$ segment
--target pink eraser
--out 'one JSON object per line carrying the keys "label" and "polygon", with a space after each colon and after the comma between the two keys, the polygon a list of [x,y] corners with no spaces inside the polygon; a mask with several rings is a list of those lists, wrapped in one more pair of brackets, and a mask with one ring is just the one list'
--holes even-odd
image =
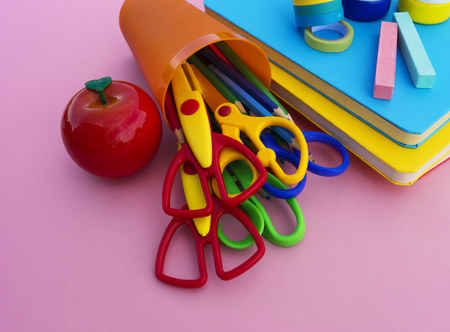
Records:
{"label": "pink eraser", "polygon": [[395,82],[396,57],[397,51],[397,45],[398,27],[397,23],[382,21],[380,30],[378,50],[376,69],[374,90],[373,95],[374,98],[389,100],[392,98]]}

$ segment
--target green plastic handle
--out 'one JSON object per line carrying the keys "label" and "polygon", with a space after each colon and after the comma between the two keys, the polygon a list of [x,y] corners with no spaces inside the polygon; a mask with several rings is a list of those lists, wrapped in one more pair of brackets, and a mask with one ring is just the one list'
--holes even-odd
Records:
{"label": "green plastic handle", "polygon": [[[253,209],[257,209],[262,217],[264,226],[262,234],[266,239],[275,244],[281,246],[286,247],[295,245],[303,238],[305,231],[305,223],[303,214],[299,205],[295,198],[286,199],[286,201],[293,212],[295,216],[297,224],[295,231],[291,234],[287,235],[282,235],[277,232],[272,222],[263,205],[257,200],[255,196],[251,196],[241,207],[247,211],[252,221],[259,230],[258,226],[254,223],[260,223],[259,217]],[[225,170],[223,175],[227,190],[231,194],[235,194],[241,192],[234,180],[238,180],[241,186],[245,189],[251,184],[252,172],[245,161],[239,160],[227,165],[234,174],[234,178]],[[233,241],[226,237],[219,224],[218,234],[221,241],[228,246],[235,249],[246,248],[253,244],[253,239],[249,236],[243,240],[239,241]],[[273,186],[279,189],[286,189],[286,187],[280,180],[269,172],[267,181]]]}
{"label": "green plastic handle", "polygon": [[[262,234],[264,229],[264,219],[261,213],[257,207],[249,200],[255,196],[253,196],[248,200],[244,201],[240,206],[246,211],[250,219],[255,226],[259,233]],[[226,245],[231,248],[236,249],[242,249],[246,248],[250,246],[254,243],[254,239],[249,233],[246,238],[236,241],[229,239],[225,234],[222,229],[220,221],[219,220],[218,231],[218,236],[221,241]],[[223,178],[228,194],[237,194],[241,192],[235,181],[236,181],[234,177],[225,169],[223,172]]]}
{"label": "green plastic handle", "polygon": [[[297,226],[295,230],[292,234],[288,235],[282,235],[277,232],[267,213],[265,209],[261,206],[260,210],[263,215],[265,221],[265,225],[263,233],[263,236],[271,242],[277,245],[285,247],[292,246],[296,244],[303,238],[305,231],[305,223],[303,214],[299,205],[295,198],[289,198],[291,199],[286,199],[286,201],[290,207],[294,214],[297,222]],[[273,186],[279,189],[287,189],[285,185],[277,178],[273,174],[268,173],[268,177],[267,181]]]}

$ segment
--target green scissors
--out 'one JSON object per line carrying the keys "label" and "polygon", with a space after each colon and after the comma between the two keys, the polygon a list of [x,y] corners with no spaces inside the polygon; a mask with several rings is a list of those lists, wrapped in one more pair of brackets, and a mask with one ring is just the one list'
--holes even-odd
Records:
{"label": "green scissors", "polygon": [[[277,232],[268,214],[262,205],[255,196],[251,196],[248,200],[244,201],[240,206],[247,211],[251,221],[253,222],[259,233],[263,235],[268,240],[277,245],[285,247],[292,246],[298,243],[303,237],[305,230],[304,216],[295,198],[285,199],[292,210],[296,218],[297,226],[294,232],[289,235],[282,235]],[[245,162],[238,160],[229,164],[223,172],[223,177],[228,194],[238,194],[241,190],[239,186],[245,190],[252,182],[252,171]],[[231,240],[225,235],[219,221],[218,232],[219,239],[226,245],[235,249],[241,249],[246,248],[252,245],[254,241],[250,234],[242,240],[238,241]],[[280,189],[286,189],[286,186],[272,174],[268,172],[268,176],[267,181],[273,186]]]}

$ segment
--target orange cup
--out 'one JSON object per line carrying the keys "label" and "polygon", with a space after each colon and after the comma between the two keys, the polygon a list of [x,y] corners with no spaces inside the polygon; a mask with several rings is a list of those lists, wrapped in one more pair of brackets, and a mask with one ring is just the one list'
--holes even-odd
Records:
{"label": "orange cup", "polygon": [[269,87],[271,78],[270,65],[267,57],[257,45],[243,38],[186,1],[182,0],[126,0],[122,7],[119,19],[121,30],[165,117],[164,99],[167,89],[176,69],[189,57],[197,51],[208,45],[221,41],[226,41],[229,45],[255,74],[265,86]]}

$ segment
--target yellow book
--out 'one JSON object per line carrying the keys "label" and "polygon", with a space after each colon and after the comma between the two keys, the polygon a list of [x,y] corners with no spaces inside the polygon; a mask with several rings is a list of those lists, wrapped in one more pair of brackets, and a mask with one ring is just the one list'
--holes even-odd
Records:
{"label": "yellow book", "polygon": [[410,185],[428,171],[432,169],[450,157],[450,122],[445,125],[416,149],[402,147],[354,116],[276,65],[271,64],[272,74],[271,91],[326,132],[339,140],[350,150],[387,179],[396,184],[405,185]]}

